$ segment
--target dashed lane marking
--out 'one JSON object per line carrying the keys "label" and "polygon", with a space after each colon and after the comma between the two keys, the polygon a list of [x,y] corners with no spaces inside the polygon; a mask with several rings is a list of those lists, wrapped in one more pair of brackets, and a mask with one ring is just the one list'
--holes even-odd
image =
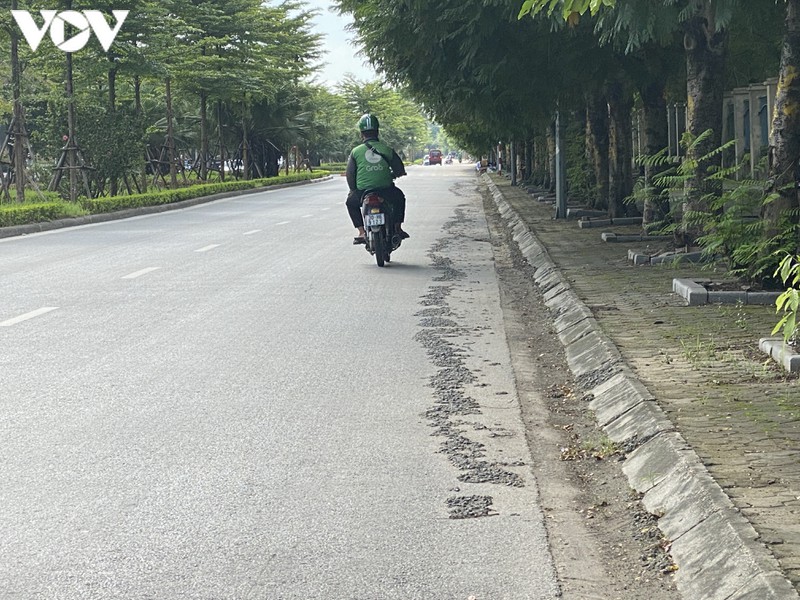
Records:
{"label": "dashed lane marking", "polygon": [[144,275],[160,269],[160,267],[148,267],[134,272],[129,274],[122,277],[122,279],[134,279]]}
{"label": "dashed lane marking", "polygon": [[248,236],[253,235],[262,231],[261,229],[256,229],[254,230],[248,231],[242,234],[245,236]]}
{"label": "dashed lane marking", "polygon": [[0,322],[0,327],[8,327],[39,316],[58,309],[58,307],[42,307],[42,308],[29,312],[7,320]]}
{"label": "dashed lane marking", "polygon": [[285,225],[290,223],[290,221],[282,221],[284,222],[280,222],[275,225]]}
{"label": "dashed lane marking", "polygon": [[220,244],[212,244],[196,250],[194,251],[200,253],[204,252],[207,252],[211,250],[220,246]]}

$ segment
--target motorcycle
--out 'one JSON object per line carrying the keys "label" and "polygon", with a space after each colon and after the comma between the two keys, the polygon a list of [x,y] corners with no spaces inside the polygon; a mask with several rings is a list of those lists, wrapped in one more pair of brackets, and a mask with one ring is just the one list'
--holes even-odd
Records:
{"label": "motorcycle", "polygon": [[391,206],[377,192],[367,191],[362,198],[362,213],[366,235],[366,249],[370,254],[375,256],[377,266],[382,267],[391,260],[391,253],[401,246],[401,236],[395,232],[395,225],[392,218]]}

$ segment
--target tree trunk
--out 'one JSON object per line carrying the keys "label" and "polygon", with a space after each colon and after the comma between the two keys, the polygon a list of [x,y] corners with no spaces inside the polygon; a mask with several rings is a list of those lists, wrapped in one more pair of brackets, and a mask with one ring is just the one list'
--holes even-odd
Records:
{"label": "tree trunk", "polygon": [[[786,230],[786,225],[798,223],[798,214],[793,214],[800,206],[798,195],[800,148],[800,0],[787,0],[787,6],[785,35],[782,48],[780,68],[773,120],[771,126],[769,158],[768,192],[777,195],[771,203],[764,205],[761,212],[765,228],[763,235],[768,239],[772,238]],[[794,239],[794,253],[797,253],[800,243]]]}
{"label": "tree trunk", "polygon": [[174,116],[172,103],[171,82],[171,76],[165,78],[165,95],[167,114],[167,130],[166,135],[167,155],[169,163],[170,183],[170,189],[177,189],[177,176],[175,151],[174,128]]}
{"label": "tree trunk", "polygon": [[586,114],[586,142],[593,168],[595,191],[592,207],[601,210],[608,208],[609,186],[609,138],[608,103],[604,94],[597,94],[587,99]]}
{"label": "tree trunk", "polygon": [[632,138],[631,117],[633,102],[631,96],[620,81],[616,79],[607,86],[607,97],[609,109],[609,179],[608,214],[611,219],[627,215],[627,207],[624,201],[633,191],[632,168]]}
{"label": "tree trunk", "polygon": [[66,53],[66,93],[68,104],[68,136],[67,163],[69,171],[69,198],[72,203],[77,202],[77,174],[76,170],[77,164],[75,148],[77,144],[76,138],[75,115],[75,104],[73,92],[73,66],[71,53]]}
{"label": "tree trunk", "polygon": [[217,100],[218,142],[220,153],[220,181],[225,183],[225,166],[226,154],[223,135],[222,114],[222,104],[221,100]]}
{"label": "tree trunk", "polygon": [[[716,30],[715,25],[714,6],[712,0],[704,0],[695,15],[685,23],[684,46],[687,63],[687,131],[695,139],[709,129],[713,133],[703,142],[695,145],[686,153],[689,159],[698,159],[720,146],[723,114],[724,72],[728,47],[728,30]],[[681,245],[694,246],[702,232],[700,225],[687,221],[686,214],[692,212],[708,213],[709,208],[705,195],[720,192],[719,186],[707,182],[710,167],[720,160],[716,158],[708,161],[699,161],[695,175],[688,181],[683,208],[683,220],[678,241]]]}
{"label": "tree trunk", "polygon": [[[644,136],[644,154],[651,157],[668,146],[668,131],[667,110],[665,94],[665,82],[661,79],[655,78],[641,86],[639,91],[643,106]],[[668,218],[670,208],[668,200],[663,199],[659,193],[663,190],[654,184],[654,180],[667,166],[649,166],[645,165],[645,181],[648,192],[644,202],[643,226],[646,232],[648,225],[658,222],[662,222]]]}
{"label": "tree trunk", "polygon": [[116,77],[117,73],[116,66],[112,66],[108,71],[109,100],[109,109],[112,113],[116,112]]}
{"label": "tree trunk", "polygon": [[[21,85],[20,68],[18,52],[18,36],[16,29],[11,27],[11,57],[13,100],[13,111],[15,127],[14,132],[14,154],[13,159],[16,195],[16,202],[23,202],[26,176],[26,157],[27,135],[21,101]],[[12,0],[11,10],[17,10],[17,0]]]}
{"label": "tree trunk", "polygon": [[200,176],[202,182],[207,182],[207,177],[208,160],[209,158],[208,153],[209,143],[208,145],[207,111],[207,93],[204,91],[200,91],[200,111],[201,145],[200,151],[201,155]]}
{"label": "tree trunk", "polygon": [[[141,80],[139,75],[135,75],[134,78],[135,106],[135,113],[141,118],[143,114],[143,109],[141,101]],[[145,145],[145,159],[141,167],[140,180],[141,182],[140,191],[145,193],[147,189],[147,165],[149,161],[149,156]]]}
{"label": "tree trunk", "polygon": [[246,103],[243,102],[242,107],[242,160],[243,176],[246,181],[250,179],[250,175],[249,158],[250,160],[249,146],[247,122],[246,116],[247,112],[247,108]]}
{"label": "tree trunk", "polygon": [[[112,115],[116,112],[116,80],[117,70],[116,66],[113,62],[113,55],[107,54],[108,59],[112,64],[108,71],[108,84],[109,88],[108,92],[109,96],[109,109]],[[112,176],[109,183],[109,194],[114,197],[118,192],[118,182],[116,178]]]}
{"label": "tree trunk", "polygon": [[543,186],[548,192],[555,192],[556,182],[556,175],[555,171],[556,167],[556,159],[555,155],[556,151],[556,144],[554,127],[554,123],[552,123],[547,127],[546,142],[547,153],[546,158],[546,180]]}
{"label": "tree trunk", "polygon": [[524,144],[524,174],[523,178],[526,183],[532,181],[533,167],[533,148],[534,146],[532,138],[527,138]]}

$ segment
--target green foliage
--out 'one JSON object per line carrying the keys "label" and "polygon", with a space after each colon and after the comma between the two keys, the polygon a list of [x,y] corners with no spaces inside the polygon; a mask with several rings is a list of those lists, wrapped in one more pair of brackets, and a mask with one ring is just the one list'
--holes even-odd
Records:
{"label": "green foliage", "polygon": [[321,168],[331,173],[341,173],[345,172],[347,164],[346,162],[341,162],[337,163],[322,163]]}
{"label": "green foliage", "polygon": [[784,313],[772,331],[772,335],[782,332],[785,344],[796,343],[798,328],[798,313],[800,309],[800,264],[800,256],[787,254],[781,261],[775,272],[775,276],[780,278],[787,288],[776,300],[776,313]]}
{"label": "green foliage", "polygon": [[57,201],[31,202],[0,205],[0,227],[6,227],[31,223],[42,222],[85,215],[88,211],[77,205],[62,200]]}
{"label": "green foliage", "polygon": [[725,168],[713,168],[705,178],[703,189],[710,190],[702,196],[700,204],[706,206],[706,210],[684,210],[688,197],[688,183],[695,175],[699,164],[719,156],[734,145],[733,141],[724,144],[699,157],[694,157],[692,150],[703,143],[711,133],[707,131],[694,139],[687,134],[682,142],[686,151],[678,164],[672,164],[673,158],[667,156],[664,150],[652,156],[640,157],[640,164],[651,166],[669,167],[654,179],[655,188],[640,187],[630,200],[643,200],[650,193],[668,200],[672,207],[668,220],[651,225],[653,233],[674,234],[679,225],[697,227],[703,232],[697,241],[707,259],[725,259],[731,274],[752,282],[770,280],[778,262],[776,251],[782,255],[793,248],[799,227],[792,222],[792,213],[785,216],[777,235],[765,236],[764,222],[760,217],[762,206],[774,200],[775,194],[765,194],[764,182],[745,178],[737,179],[749,164],[749,156],[743,157],[742,162]]}
{"label": "green foliage", "polygon": [[578,50],[560,47],[562,32],[550,33],[550,26],[531,19],[521,22],[516,19],[517,9],[504,0],[468,1],[445,0],[435,4],[397,2],[393,0],[336,0],[341,13],[352,15],[357,38],[375,68],[385,74],[389,82],[408,91],[433,121],[442,126],[456,145],[478,155],[484,154],[500,139],[524,139],[533,128],[548,122],[563,87],[558,85],[565,77],[575,82],[586,78],[574,62]]}
{"label": "green foliage", "polygon": [[[267,174],[273,170],[278,156],[294,145],[326,143],[309,128],[295,127],[299,115],[309,113],[304,79],[313,73],[312,63],[320,57],[319,36],[312,31],[312,12],[296,1],[231,0],[222,4],[197,0],[95,0],[90,8],[101,10],[126,9],[131,11],[109,53],[102,50],[93,38],[84,50],[73,54],[77,141],[90,168],[94,194],[104,192],[110,181],[141,172],[145,161],[145,137],[156,157],[166,143],[165,78],[171,78],[176,154],[196,156],[201,146],[198,93],[205,93],[209,101],[207,136],[210,151],[218,155],[217,138],[233,154],[243,141],[242,125],[248,128],[249,142],[255,149],[251,155]],[[67,125],[67,102],[64,83],[65,55],[46,38],[35,54],[23,43],[19,45],[23,68],[23,101],[36,164],[53,166],[62,152]],[[0,14],[0,55],[8,57],[7,30],[12,27],[8,13]],[[0,87],[0,112],[7,123],[10,86]],[[0,62],[0,79],[8,80],[8,60]],[[20,8],[37,10],[42,5],[22,2]],[[39,179],[45,186],[50,174],[41,172]],[[74,4],[76,11],[87,6]]]}
{"label": "green foliage", "polygon": [[[80,198],[77,204],[59,200],[42,202],[38,201],[9,204],[0,204],[0,227],[50,221],[63,218],[111,212],[128,209],[166,204],[223,193],[245,190],[254,190],[266,187],[315,179],[327,176],[329,172],[320,170],[312,173],[300,173],[277,177],[252,180],[189,186],[185,188],[140,194],[107,197],[90,199]],[[52,197],[55,193],[47,193],[47,197]]]}
{"label": "green foliage", "polygon": [[[414,147],[418,149],[429,141],[428,124],[418,105],[400,91],[379,82],[363,82],[349,76],[338,86],[338,91],[350,107],[354,116],[370,112],[378,115],[381,124],[380,135],[382,140],[397,150],[398,152],[409,147]],[[358,138],[354,119],[350,126],[353,144],[356,145]]]}
{"label": "green foliage", "polygon": [[134,173],[141,164],[145,139],[145,134],[142,117],[125,105],[114,112],[107,111],[105,107],[96,106],[79,112],[78,127],[82,133],[80,142],[84,148],[84,157],[94,170],[93,175],[99,184],[109,179],[119,179],[128,174]]}
{"label": "green foliage", "polygon": [[[45,190],[36,191],[31,189],[25,189],[25,196],[22,202],[34,203],[53,202],[57,202],[61,200],[61,198],[57,192],[52,192]],[[10,203],[18,203],[16,195],[16,190],[13,186],[9,188]],[[0,194],[0,206],[7,202],[4,197]]]}
{"label": "green foliage", "polygon": [[578,119],[569,119],[566,135],[566,159],[567,170],[566,175],[570,198],[584,204],[591,204],[596,193],[593,168],[587,161],[585,135],[585,122]]}
{"label": "green foliage", "polygon": [[560,7],[562,17],[567,20],[574,14],[580,15],[589,10],[593,16],[598,13],[603,7],[612,7],[616,5],[616,0],[525,0],[522,5],[518,17],[519,19],[529,14],[536,15],[544,10],[548,15],[552,15],[556,9]]}
{"label": "green foliage", "polygon": [[270,178],[196,185],[178,189],[138,194],[96,198],[91,199],[83,198],[79,200],[80,205],[93,214],[109,212],[126,209],[166,204],[228,192],[257,189],[277,185],[320,178],[328,175],[328,171],[316,171],[312,173],[299,173]]}

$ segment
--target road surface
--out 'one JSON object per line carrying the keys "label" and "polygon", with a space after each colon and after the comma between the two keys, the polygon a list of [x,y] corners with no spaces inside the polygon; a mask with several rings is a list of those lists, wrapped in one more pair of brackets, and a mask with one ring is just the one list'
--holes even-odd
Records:
{"label": "road surface", "polygon": [[0,597],[7,599],[465,599],[550,599],[558,594],[509,361],[490,242],[473,171],[467,166],[415,167],[400,183],[409,198],[406,229],[413,235],[382,270],[362,248],[352,246],[344,179],[232,198],[177,211],[0,240]]}

